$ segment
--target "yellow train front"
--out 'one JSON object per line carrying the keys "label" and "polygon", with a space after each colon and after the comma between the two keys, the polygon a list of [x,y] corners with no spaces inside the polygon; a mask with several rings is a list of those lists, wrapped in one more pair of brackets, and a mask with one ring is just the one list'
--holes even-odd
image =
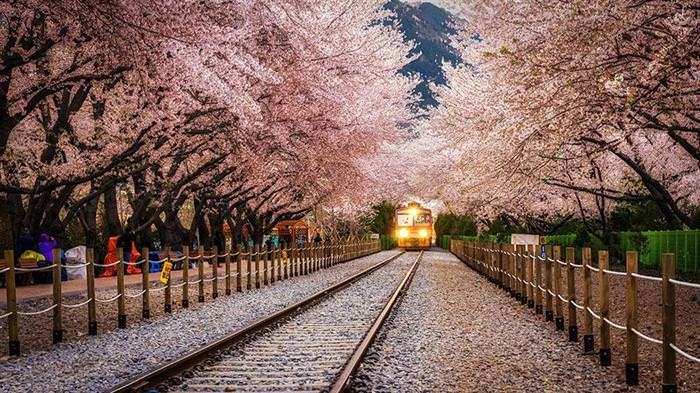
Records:
{"label": "yellow train front", "polygon": [[424,250],[431,247],[432,239],[432,215],[430,209],[422,208],[419,203],[412,202],[405,207],[397,208],[394,220],[395,233],[398,243],[399,248],[403,248],[407,250]]}

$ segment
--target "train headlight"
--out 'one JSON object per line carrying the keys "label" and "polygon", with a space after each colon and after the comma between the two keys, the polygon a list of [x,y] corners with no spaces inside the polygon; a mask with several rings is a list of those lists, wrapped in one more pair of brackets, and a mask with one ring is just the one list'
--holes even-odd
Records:
{"label": "train headlight", "polygon": [[409,233],[407,229],[401,229],[399,232],[399,237],[402,238],[407,238]]}
{"label": "train headlight", "polygon": [[420,233],[420,237],[424,238],[428,236],[427,230],[423,229],[418,233]]}

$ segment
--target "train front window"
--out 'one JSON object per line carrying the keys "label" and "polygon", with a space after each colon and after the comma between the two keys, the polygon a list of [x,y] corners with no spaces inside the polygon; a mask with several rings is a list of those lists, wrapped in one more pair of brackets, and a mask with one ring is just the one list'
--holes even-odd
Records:
{"label": "train front window", "polygon": [[429,224],[430,222],[430,214],[419,214],[415,216],[415,225],[424,224]]}
{"label": "train front window", "polygon": [[411,215],[405,214],[400,214],[397,216],[397,220],[398,226],[412,226],[413,224],[413,218]]}

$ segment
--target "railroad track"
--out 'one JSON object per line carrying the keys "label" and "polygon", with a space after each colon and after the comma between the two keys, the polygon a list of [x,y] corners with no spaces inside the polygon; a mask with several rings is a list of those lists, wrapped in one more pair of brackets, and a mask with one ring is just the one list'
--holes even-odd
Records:
{"label": "railroad track", "polygon": [[[345,390],[373,340],[398,299],[409,284],[424,253],[406,253],[402,252],[282,310],[242,328],[215,342],[115,387],[111,392],[167,391],[172,392],[208,392],[225,391],[248,392],[341,392]],[[400,273],[380,269],[397,259],[404,261],[412,256],[416,257],[408,270],[400,269]],[[392,283],[397,283],[392,291]]]}

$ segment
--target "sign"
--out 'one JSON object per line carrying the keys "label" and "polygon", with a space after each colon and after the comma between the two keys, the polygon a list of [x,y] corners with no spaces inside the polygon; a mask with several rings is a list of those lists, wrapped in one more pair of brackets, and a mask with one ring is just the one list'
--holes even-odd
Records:
{"label": "sign", "polygon": [[541,258],[546,258],[546,250],[545,245],[541,245],[540,248],[540,254]]}
{"label": "sign", "polygon": [[372,233],[371,236],[371,240],[379,240],[380,236],[380,235],[376,233]]}
{"label": "sign", "polygon": [[163,268],[161,272],[160,279],[162,283],[167,285],[169,281],[172,268],[173,264],[169,261],[165,261],[163,265]]}

